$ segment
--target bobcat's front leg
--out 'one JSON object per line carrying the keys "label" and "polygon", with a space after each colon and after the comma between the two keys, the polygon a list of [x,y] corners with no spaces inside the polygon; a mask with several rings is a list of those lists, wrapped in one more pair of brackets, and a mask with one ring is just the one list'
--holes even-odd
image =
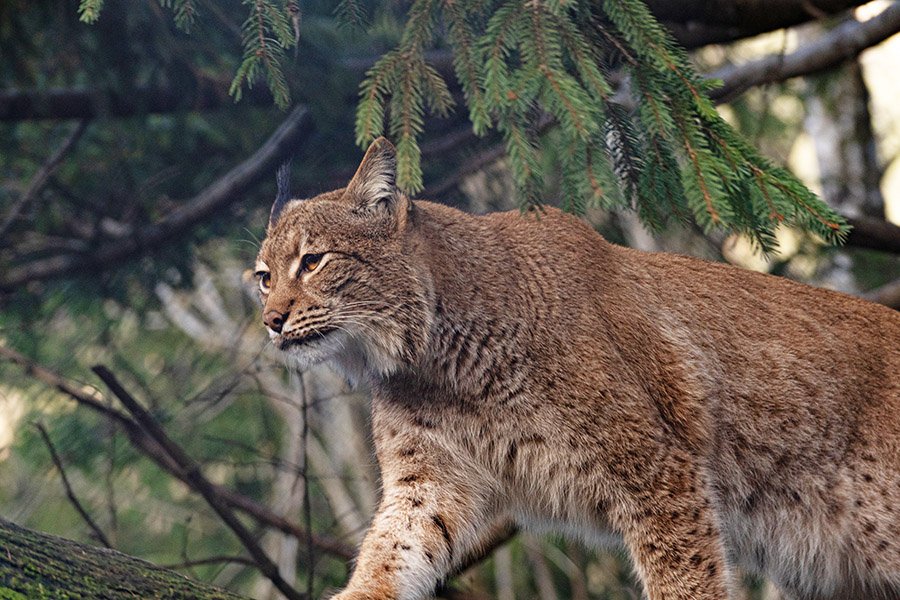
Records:
{"label": "bobcat's front leg", "polygon": [[354,571],[347,588],[336,596],[335,600],[409,600],[428,596],[453,568],[482,542],[483,531],[492,524],[491,493],[487,486],[479,484],[477,474],[465,473],[446,450],[429,445],[426,440],[413,440],[407,437],[405,443],[379,448],[384,491],[382,501],[361,547]]}
{"label": "bobcat's front leg", "polygon": [[645,484],[631,491],[627,500],[617,511],[616,519],[621,527],[624,539],[636,563],[636,569],[644,585],[646,596],[651,600],[727,600],[732,583],[718,526],[699,471],[690,459],[677,450],[672,450],[652,477],[645,479]]}

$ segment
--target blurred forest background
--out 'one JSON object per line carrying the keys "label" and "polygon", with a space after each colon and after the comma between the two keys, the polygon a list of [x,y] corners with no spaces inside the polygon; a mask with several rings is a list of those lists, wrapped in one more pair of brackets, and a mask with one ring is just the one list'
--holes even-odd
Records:
{"label": "blurred forest background", "polygon": [[[152,0],[106,0],[94,23],[80,21],[77,3],[64,0],[5,0],[0,3],[0,514],[21,525],[120,550],[260,600],[281,597],[246,548],[210,507],[208,494],[239,516],[291,586],[318,595],[345,582],[349,561],[378,499],[378,476],[370,446],[366,390],[350,390],[325,367],[293,374],[267,342],[254,289],[242,276],[254,259],[274,193],[274,168],[294,153],[294,195],[304,197],[345,185],[361,156],[354,133],[360,84],[377,59],[400,43],[410,4],[399,0],[341,3],[313,0],[283,3],[299,42],[280,59],[290,107],[277,109],[278,86],[243,84],[240,102],[228,93],[244,57],[243,27],[251,1],[195,0],[188,15],[178,12],[183,3]],[[764,258],[744,236],[677,223],[651,236],[633,211],[589,209],[586,215],[608,239],[638,248],[686,253],[726,261],[870,298],[900,308],[900,81],[895,72],[900,59],[900,11],[894,2],[838,0],[648,0],[653,15],[687,48],[699,73],[723,82],[710,92],[722,116],[776,164],[788,166],[855,227],[844,247],[830,247],[812,235],[785,227],[777,230],[778,251]],[[520,534],[456,578],[442,595],[463,598],[639,598],[629,566],[620,553],[591,551],[565,541]],[[474,135],[440,26],[427,59],[447,80],[459,107],[444,117],[426,117],[421,142],[424,190],[417,195],[477,212],[516,208],[517,195],[500,134]],[[142,420],[157,422],[190,460],[200,464],[209,485],[198,485]],[[543,194],[549,203],[564,203],[561,183],[548,176]],[[132,396],[149,410],[144,414],[121,407],[122,396]],[[770,594],[760,582],[747,582],[748,598]],[[553,119],[541,123],[539,135],[554,136]]]}

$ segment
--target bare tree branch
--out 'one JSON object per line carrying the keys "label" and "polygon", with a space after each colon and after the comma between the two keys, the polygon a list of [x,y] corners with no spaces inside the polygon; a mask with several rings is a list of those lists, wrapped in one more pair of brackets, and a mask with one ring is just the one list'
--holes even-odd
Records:
{"label": "bare tree branch", "polygon": [[174,570],[206,565],[226,563],[242,564],[248,566],[255,567],[256,563],[252,559],[242,556],[221,555],[223,556],[212,556],[200,559],[187,560],[182,562],[163,565],[159,565],[161,568]]}
{"label": "bare tree branch", "polygon": [[[199,84],[191,90],[183,87],[141,87],[123,92],[90,88],[62,88],[21,90],[13,89],[0,91],[0,122],[47,119],[91,119],[101,117],[127,117],[142,114],[174,112],[179,110],[194,111],[212,110],[235,104],[234,100],[228,95],[226,86],[221,88]],[[266,86],[255,86],[244,91],[242,96],[245,102],[260,106],[272,106],[273,100]]]}
{"label": "bare tree branch", "polygon": [[43,424],[37,422],[33,424],[38,430],[46,445],[50,453],[52,461],[60,473],[63,484],[68,498],[75,509],[92,531],[98,540],[107,548],[113,547],[105,534],[85,509],[77,497],[70,483],[61,460],[51,439],[46,429]]}
{"label": "bare tree branch", "polygon": [[850,8],[864,4],[870,0],[645,0],[651,11],[673,34],[680,43],[690,49],[714,43],[725,43],[800,24],[838,14]]}
{"label": "bare tree branch", "polygon": [[0,291],[8,291],[28,281],[44,280],[64,275],[87,272],[100,265],[106,268],[138,253],[151,251],[166,241],[182,233],[207,217],[237,201],[256,183],[271,173],[286,156],[297,151],[297,147],[312,130],[312,120],[306,107],[301,106],[294,109],[272,135],[253,155],[233,168],[179,208],[159,221],[139,228],[119,238],[105,242],[92,252],[82,255],[62,254],[32,261],[10,269],[0,281]]}
{"label": "bare tree branch", "polygon": [[710,74],[710,78],[723,80],[723,86],[710,91],[710,97],[717,102],[727,102],[748,89],[761,84],[783,81],[790,78],[822,71],[854,58],[866,49],[883,41],[900,31],[900,2],[890,5],[878,16],[863,22],[851,19],[834,28],[814,43],[805,45],[788,56],[774,55],[739,65],[727,67]]}
{"label": "bare tree branch", "polygon": [[851,247],[871,249],[900,255],[900,227],[888,221],[874,218],[862,217],[848,217],[847,220],[852,228],[845,245]]}
{"label": "bare tree branch", "polygon": [[[22,368],[26,374],[43,383],[60,391],[82,405],[108,418],[123,429],[133,446],[167,472],[187,484],[186,474],[159,445],[127,415],[106,405],[98,391],[88,391],[84,384],[77,384],[38,364],[12,349],[0,345],[0,356]],[[312,534],[285,518],[275,514],[262,504],[227,487],[213,484],[215,491],[228,505],[249,515],[262,524],[294,536],[300,541],[310,536],[316,548],[346,561],[355,556],[355,549],[339,540],[317,534]]]}
{"label": "bare tree branch", "polygon": [[23,210],[40,192],[49,179],[56,171],[65,156],[75,145],[86,129],[88,124],[86,119],[77,124],[56,150],[34,175],[25,191],[14,203],[0,225],[0,239],[4,236]]}
{"label": "bare tree branch", "polygon": [[290,600],[305,600],[307,597],[288,584],[281,575],[278,568],[261,547],[252,534],[217,493],[216,488],[203,474],[200,466],[172,441],[156,421],[121,384],[112,372],[102,365],[95,365],[92,370],[105,383],[131,414],[134,419],[166,452],[183,471],[194,489],[198,491],[226,525],[238,538],[264,576],[268,578],[281,593]]}

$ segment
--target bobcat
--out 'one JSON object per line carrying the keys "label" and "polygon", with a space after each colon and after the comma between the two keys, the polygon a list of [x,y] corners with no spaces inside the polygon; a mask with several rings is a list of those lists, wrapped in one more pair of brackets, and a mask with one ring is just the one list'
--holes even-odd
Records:
{"label": "bobcat", "polygon": [[425,597],[466,557],[484,545],[495,525],[509,520],[527,527],[555,530],[595,542],[613,533],[625,544],[649,599],[724,599],[733,591],[736,568],[770,577],[790,599],[899,599],[900,587],[900,313],[855,298],[724,265],[679,256],[645,253],[611,244],[575,217],[549,207],[539,215],[514,213],[473,216],[439,204],[412,200],[395,188],[396,150],[381,138],[372,144],[348,187],[305,200],[276,201],[256,266],[265,322],[274,345],[296,357],[302,367],[330,359],[350,380],[371,385],[374,440],[383,480],[383,500],[361,547],[351,580],[338,599],[411,599]]}

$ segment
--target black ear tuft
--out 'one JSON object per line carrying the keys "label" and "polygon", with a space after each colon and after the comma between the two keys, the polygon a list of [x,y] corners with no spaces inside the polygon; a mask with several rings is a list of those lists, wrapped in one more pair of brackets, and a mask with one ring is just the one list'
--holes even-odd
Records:
{"label": "black ear tuft", "polygon": [[276,222],[279,215],[283,208],[291,198],[291,165],[293,157],[288,157],[278,168],[276,174],[277,191],[275,200],[270,211],[269,225],[270,229]]}
{"label": "black ear tuft", "polygon": [[392,143],[383,137],[379,137],[370,146],[361,162],[356,173],[346,188],[346,196],[357,208],[366,210],[380,206],[385,206],[392,209],[395,204],[399,192],[396,186],[396,151]]}

